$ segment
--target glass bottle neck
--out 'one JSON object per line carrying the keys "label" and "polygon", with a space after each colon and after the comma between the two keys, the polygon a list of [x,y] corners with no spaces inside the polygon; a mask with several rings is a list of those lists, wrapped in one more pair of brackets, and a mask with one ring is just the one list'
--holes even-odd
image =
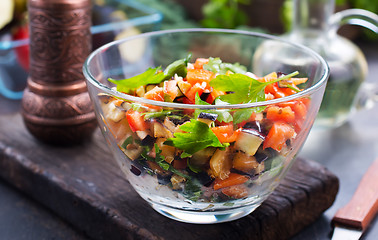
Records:
{"label": "glass bottle neck", "polygon": [[293,12],[292,34],[302,38],[312,38],[325,37],[327,33],[329,26],[328,22],[334,11],[334,0],[293,0],[294,3]]}

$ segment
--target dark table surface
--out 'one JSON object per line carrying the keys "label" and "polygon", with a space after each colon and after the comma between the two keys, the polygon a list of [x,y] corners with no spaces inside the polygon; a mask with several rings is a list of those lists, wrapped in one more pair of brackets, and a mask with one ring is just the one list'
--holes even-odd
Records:
{"label": "dark table surface", "polygon": [[[330,220],[337,210],[348,202],[356,189],[360,180],[370,165],[378,156],[378,104],[369,109],[364,109],[350,116],[349,121],[341,126],[330,131],[312,129],[308,139],[299,156],[319,162],[337,175],[340,181],[340,189],[334,205],[330,208],[315,222],[296,235],[293,239],[297,240],[306,239],[330,239],[331,229]],[[44,207],[13,187],[8,183],[0,179],[0,239],[12,239],[16,240],[27,239],[88,239],[85,235]],[[369,67],[367,82],[373,82],[378,80],[378,44],[376,42],[359,44],[368,61]],[[18,112],[20,108],[20,102],[6,99],[0,95],[0,115]],[[378,239],[378,222],[377,217],[362,238],[368,240]]]}

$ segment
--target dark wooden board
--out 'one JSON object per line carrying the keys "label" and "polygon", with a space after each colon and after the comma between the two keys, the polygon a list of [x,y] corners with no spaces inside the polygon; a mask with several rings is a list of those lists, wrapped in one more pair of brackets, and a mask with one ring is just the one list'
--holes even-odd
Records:
{"label": "dark wooden board", "polygon": [[188,224],[174,221],[167,218],[154,211],[145,201],[140,198],[125,179],[121,171],[112,159],[104,140],[99,131],[95,133],[92,140],[79,146],[71,147],[53,147],[36,141],[26,130],[19,114],[0,116],[0,176],[22,191],[26,193],[49,208],[78,229],[95,239],[207,239],[287,239],[317,219],[334,201],[338,191],[339,183],[337,177],[319,164],[315,162],[304,160],[299,158],[280,185],[266,201],[256,210],[251,214],[241,219],[226,223],[207,225]]}

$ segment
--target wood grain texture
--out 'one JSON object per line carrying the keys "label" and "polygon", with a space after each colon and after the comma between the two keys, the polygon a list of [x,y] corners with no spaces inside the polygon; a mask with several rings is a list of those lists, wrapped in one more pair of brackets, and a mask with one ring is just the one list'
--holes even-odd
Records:
{"label": "wood grain texture", "polygon": [[175,239],[179,236],[181,240],[192,239],[287,239],[318,218],[327,208],[331,206],[336,196],[339,185],[337,177],[317,163],[300,159],[296,161],[284,180],[268,199],[256,210],[251,214],[241,219],[226,223],[207,225],[199,225],[182,223],[171,220],[154,211],[145,201],[141,199],[124,178],[122,172],[113,161],[103,138],[98,130],[92,140],[79,146],[69,148],[48,146],[35,140],[25,129],[20,116],[17,114],[0,117],[0,176],[18,188],[46,206],[78,229],[83,231],[89,236],[95,239]]}
{"label": "wood grain texture", "polygon": [[349,203],[343,207],[338,210],[332,220],[333,224],[337,224],[343,226],[365,230],[374,218],[378,211],[378,159],[373,162],[373,163],[363,177],[357,189]]}

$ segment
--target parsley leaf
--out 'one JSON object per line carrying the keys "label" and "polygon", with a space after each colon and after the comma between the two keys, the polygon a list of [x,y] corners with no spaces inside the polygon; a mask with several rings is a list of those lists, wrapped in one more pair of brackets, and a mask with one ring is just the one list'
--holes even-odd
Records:
{"label": "parsley leaf", "polygon": [[294,72],[269,82],[261,82],[257,80],[243,74],[219,75],[210,82],[210,85],[216,89],[227,92],[231,92],[231,93],[224,95],[219,96],[220,100],[227,102],[231,104],[246,103],[251,103],[256,102],[265,101],[265,95],[264,90],[267,85],[283,80],[290,78],[298,74],[298,72]]}
{"label": "parsley leaf", "polygon": [[163,81],[165,76],[163,72],[156,73],[160,71],[160,67],[156,67],[158,68],[150,68],[144,72],[140,74],[127,79],[117,80],[110,78],[107,80],[117,85],[117,90],[123,92],[129,93],[131,89],[132,90],[138,88],[138,87],[150,84],[157,84]]}
{"label": "parsley leaf", "polygon": [[[219,75],[209,83],[210,85],[216,89],[227,92],[231,92],[231,93],[224,95],[219,96],[219,100],[225,102],[232,104],[247,103],[251,103],[265,101],[265,94],[264,90],[267,85],[283,80],[290,78],[298,74],[298,72],[294,72],[292,73],[281,77],[269,82],[260,82],[250,77],[242,74]],[[243,121],[248,120],[253,112],[260,112],[264,110],[266,106],[260,106],[258,107],[243,109],[236,110],[233,116],[233,122],[237,124]]]}
{"label": "parsley leaf", "polygon": [[246,71],[246,67],[237,63],[232,64],[230,63],[223,63],[221,59],[219,58],[214,58],[210,57],[208,63],[203,65],[203,68],[206,70],[214,72],[214,73],[225,74],[228,72],[226,71],[231,71],[234,73],[245,73]]}
{"label": "parsley leaf", "polygon": [[139,87],[144,86],[150,84],[158,84],[165,80],[169,79],[176,74],[180,76],[185,77],[187,72],[187,64],[191,57],[190,53],[186,58],[177,60],[166,67],[165,72],[161,72],[161,67],[147,69],[146,71],[140,74],[133,77],[127,79],[117,80],[110,78],[107,80],[117,85],[117,90],[123,92],[129,93],[130,91]]}
{"label": "parsley leaf", "polygon": [[164,144],[176,147],[184,151],[180,157],[187,157],[200,150],[210,146],[215,147],[224,147],[224,145],[220,142],[216,136],[211,130],[207,124],[197,120],[191,119],[191,121],[184,124],[179,127],[184,133],[178,132],[174,133],[174,138],[170,138],[165,141]]}

